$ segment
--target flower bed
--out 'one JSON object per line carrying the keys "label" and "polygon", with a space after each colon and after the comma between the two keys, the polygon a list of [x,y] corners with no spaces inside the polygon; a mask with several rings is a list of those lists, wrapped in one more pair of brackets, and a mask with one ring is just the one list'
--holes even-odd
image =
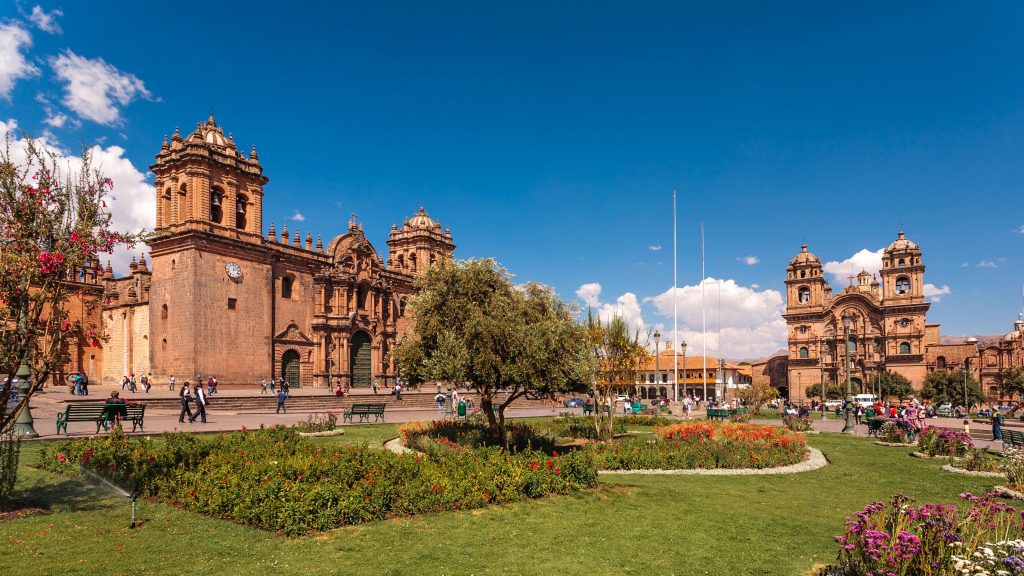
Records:
{"label": "flower bed", "polygon": [[603,470],[754,468],[768,468],[794,464],[803,460],[806,453],[806,440],[801,436],[774,426],[730,423],[718,424],[702,421],[694,421],[656,429],[656,439],[629,438],[606,443],[588,445],[581,450],[592,454],[599,468]]}
{"label": "flower bed", "polygon": [[[486,420],[479,418],[473,418],[466,420],[440,420],[428,422],[411,422],[400,426],[399,432],[402,443],[406,447],[423,452],[429,451],[434,443],[439,442],[443,444],[472,448],[488,447],[500,445],[489,430]],[[553,427],[530,425],[516,422],[506,421],[505,426],[509,450],[514,452],[534,450],[540,450],[546,453],[553,451],[556,444],[557,436]]]}
{"label": "flower bed", "polygon": [[812,428],[812,424],[809,417],[801,417],[789,415],[782,418],[783,423],[788,430],[796,432],[801,432],[810,431]]}
{"label": "flower bed", "polygon": [[435,450],[426,455],[406,456],[363,447],[325,448],[299,437],[293,430],[278,428],[209,436],[169,432],[159,445],[115,431],[110,437],[63,441],[44,449],[43,467],[60,473],[77,473],[82,467],[122,486],[137,485],[140,495],[156,497],[189,510],[292,535],[397,516],[473,508],[554,494],[570,494],[596,485],[597,467],[586,453],[552,457],[536,451],[509,453],[496,448]]}
{"label": "flower bed", "polygon": [[893,421],[885,421],[878,432],[878,437],[879,441],[891,444],[903,445],[912,444],[913,434],[909,431],[907,427],[900,425]]}
{"label": "flower bed", "polygon": [[941,457],[962,458],[968,456],[973,446],[973,441],[968,433],[930,426],[920,433],[918,440],[919,451],[931,457]]}
{"label": "flower bed", "polygon": [[[926,576],[956,574],[985,574],[990,572],[962,571],[967,562],[981,561],[987,554],[983,549],[992,547],[989,543],[1020,539],[1024,533],[1024,522],[1019,511],[990,497],[978,497],[965,493],[960,495],[965,502],[963,506],[929,503],[915,506],[914,501],[902,495],[896,495],[889,504],[875,502],[848,519],[845,532],[835,537],[839,547],[835,573],[851,576],[886,575],[915,575]],[[996,561],[1006,568],[1021,561],[1016,552],[1008,548],[997,552],[992,549]],[[1013,568],[1008,574],[1021,572]]]}

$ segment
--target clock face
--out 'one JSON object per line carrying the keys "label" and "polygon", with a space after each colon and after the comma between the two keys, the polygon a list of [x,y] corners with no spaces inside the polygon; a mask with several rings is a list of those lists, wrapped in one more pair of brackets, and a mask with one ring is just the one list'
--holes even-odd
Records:
{"label": "clock face", "polygon": [[242,270],[240,266],[234,262],[228,262],[225,269],[227,275],[232,279],[237,279],[241,278],[242,274]]}

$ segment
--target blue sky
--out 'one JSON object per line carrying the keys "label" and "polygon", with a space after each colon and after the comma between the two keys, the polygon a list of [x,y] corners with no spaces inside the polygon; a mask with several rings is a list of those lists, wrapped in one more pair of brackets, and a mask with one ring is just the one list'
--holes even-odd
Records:
{"label": "blue sky", "polygon": [[[1024,76],[1022,72],[1024,5],[1012,2],[808,2],[683,4],[677,2],[497,3],[304,3],[292,10],[261,2],[150,3],[98,2],[0,4],[0,119],[67,149],[97,143],[124,180],[119,217],[129,225],[145,219],[146,171],[165,133],[189,131],[211,111],[245,151],[255,144],[271,181],[266,189],[265,220],[331,238],[356,211],[380,251],[392,222],[413,214],[420,204],[452,230],[460,257],[495,257],[521,279],[541,281],[645,327],[671,328],[671,191],[679,192],[679,286],[699,284],[699,221],[707,226],[707,276],[729,281],[707,285],[710,352],[745,358],[773,352],[785,340],[778,315],[785,266],[803,241],[836,271],[860,266],[843,262],[863,250],[876,251],[893,240],[900,224],[922,246],[935,302],[928,317],[950,335],[1004,333],[1020,310],[1024,244]],[[699,301],[693,288],[675,293],[685,317],[679,338],[699,340]],[[722,342],[717,341],[718,290],[722,290]]]}

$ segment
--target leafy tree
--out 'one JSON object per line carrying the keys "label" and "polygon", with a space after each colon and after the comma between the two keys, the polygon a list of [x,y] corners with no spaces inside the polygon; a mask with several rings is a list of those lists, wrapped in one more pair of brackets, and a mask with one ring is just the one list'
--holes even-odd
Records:
{"label": "leafy tree", "polygon": [[984,402],[986,399],[977,380],[962,370],[951,371],[943,370],[937,370],[926,377],[922,393],[922,397],[937,404],[948,403],[956,405],[963,404],[965,396],[965,376],[966,378],[966,392],[968,407]]}
{"label": "leafy tree", "polygon": [[901,374],[887,370],[885,370],[871,378],[871,390],[878,390],[880,399],[885,399],[891,397],[895,397],[902,401],[911,397],[914,392],[912,384],[909,380]]}
{"label": "leafy tree", "polygon": [[767,382],[757,382],[748,387],[742,388],[738,390],[737,395],[751,411],[755,415],[759,414],[763,405],[779,397],[779,390]]}
{"label": "leafy tree", "polygon": [[576,319],[579,312],[575,305],[559,299],[551,288],[534,283],[516,286],[510,274],[493,260],[440,261],[415,281],[419,292],[408,301],[415,318],[414,335],[395,346],[392,353],[401,376],[412,384],[434,381],[464,383],[480,394],[482,410],[496,439],[505,445],[505,410],[516,398],[549,396],[559,393],[586,391],[592,378],[594,363],[588,349],[585,329]]}
{"label": "leafy tree", "polygon": [[[611,438],[616,410],[616,397],[622,390],[632,388],[635,384],[637,375],[644,363],[651,357],[651,353],[639,340],[639,329],[631,335],[625,320],[620,316],[616,315],[605,325],[589,311],[586,331],[593,358],[596,362],[596,373],[593,383],[595,429],[599,438],[606,439]],[[608,407],[608,413],[604,412],[604,407]]]}
{"label": "leafy tree", "polygon": [[[100,327],[72,317],[67,306],[73,297],[91,309],[100,304],[79,280],[84,270],[98,268],[98,253],[109,253],[120,244],[131,244],[141,238],[139,234],[127,235],[114,231],[105,203],[114,184],[92,167],[89,152],[67,164],[58,161],[57,156],[28,137],[12,143],[9,134],[5,146],[0,151],[0,375],[0,436],[9,438],[12,425],[32,396],[53,373],[66,364],[79,342],[98,343],[103,337]],[[31,370],[29,392],[16,404],[8,405],[16,373],[23,364]],[[4,463],[16,462],[16,450],[8,440],[3,447]],[[4,503],[6,482],[0,481],[0,506]]]}
{"label": "leafy tree", "polygon": [[998,381],[1000,389],[1004,394],[1020,397],[1024,396],[1024,368],[1014,367],[1000,374]]}
{"label": "leafy tree", "polygon": [[[845,397],[845,388],[838,385],[826,383],[825,386],[825,399],[841,399]],[[821,383],[809,385],[805,392],[808,397],[816,397],[820,399],[822,398],[821,391]]]}

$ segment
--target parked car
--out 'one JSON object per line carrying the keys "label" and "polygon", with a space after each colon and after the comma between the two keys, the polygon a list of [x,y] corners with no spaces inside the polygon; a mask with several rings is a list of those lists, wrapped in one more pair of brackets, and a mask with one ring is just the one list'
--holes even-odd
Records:
{"label": "parked car", "polygon": [[586,403],[586,399],[579,397],[573,397],[565,400],[564,403],[565,407],[570,408],[583,407]]}
{"label": "parked car", "polygon": [[853,397],[854,403],[859,405],[865,408],[873,406],[878,398],[873,394],[858,394]]}
{"label": "parked car", "polygon": [[827,411],[834,411],[838,408],[842,409],[844,401],[836,399],[826,400],[825,405]]}

